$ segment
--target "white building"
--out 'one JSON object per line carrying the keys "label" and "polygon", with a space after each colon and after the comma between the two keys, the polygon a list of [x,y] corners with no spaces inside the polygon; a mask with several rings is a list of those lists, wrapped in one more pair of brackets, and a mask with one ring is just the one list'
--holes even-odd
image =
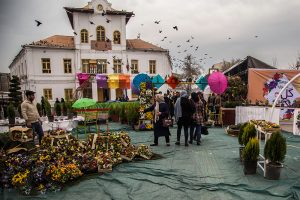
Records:
{"label": "white building", "polygon": [[[65,7],[70,23],[74,31],[74,36],[67,36],[55,35],[28,45],[24,45],[9,67],[11,74],[19,76],[22,80],[22,90],[32,90],[36,92],[36,97],[38,102],[43,95],[53,103],[56,98],[72,99],[77,90],[82,96],[94,98],[99,101],[108,100],[113,100],[124,95],[124,90],[120,89],[105,89],[97,88],[96,80],[93,78],[95,74],[131,74],[131,81],[137,73],[146,73],[152,76],[159,74],[163,77],[171,74],[171,62],[168,50],[156,46],[140,39],[126,39],[126,25],[134,14],[132,12],[118,11],[112,8],[110,3],[105,0],[92,0],[88,5],[82,8],[73,8]],[[90,73],[91,79],[85,83],[85,87],[79,87],[79,83],[75,73]],[[129,99],[134,98],[130,89],[126,91]]]}

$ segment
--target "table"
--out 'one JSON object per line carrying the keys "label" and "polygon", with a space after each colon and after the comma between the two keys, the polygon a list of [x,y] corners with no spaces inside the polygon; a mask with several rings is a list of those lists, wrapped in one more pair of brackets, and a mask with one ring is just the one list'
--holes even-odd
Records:
{"label": "table", "polygon": [[271,107],[251,106],[238,106],[237,105],[236,110],[235,124],[243,123],[247,122],[251,120],[263,120],[270,121],[274,123],[279,124],[280,108],[275,108],[271,119],[270,120],[271,111]]}

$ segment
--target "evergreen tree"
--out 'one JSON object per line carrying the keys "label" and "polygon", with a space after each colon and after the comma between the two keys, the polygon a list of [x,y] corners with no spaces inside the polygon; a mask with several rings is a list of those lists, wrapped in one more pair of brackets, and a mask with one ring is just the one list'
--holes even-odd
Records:
{"label": "evergreen tree", "polygon": [[16,109],[17,108],[18,108],[22,101],[22,92],[20,91],[21,89],[20,85],[20,81],[19,77],[15,76],[12,76],[11,80],[10,81],[9,95],[10,99],[10,103],[12,103]]}

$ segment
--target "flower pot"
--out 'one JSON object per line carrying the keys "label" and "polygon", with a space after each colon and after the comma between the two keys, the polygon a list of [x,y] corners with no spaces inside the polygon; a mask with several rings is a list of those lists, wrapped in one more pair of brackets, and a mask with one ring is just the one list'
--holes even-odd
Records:
{"label": "flower pot", "polygon": [[54,120],[54,116],[52,115],[48,116],[46,117],[48,117],[48,121],[51,122],[55,121]]}
{"label": "flower pot", "polygon": [[15,117],[9,117],[8,120],[9,120],[9,124],[15,124]]}
{"label": "flower pot", "polygon": [[248,161],[244,160],[244,173],[245,175],[256,174],[257,164],[257,160],[253,161]]}
{"label": "flower pot", "polygon": [[110,116],[112,121],[115,122],[119,122],[119,116],[117,115],[112,115]]}
{"label": "flower pot", "polygon": [[277,180],[280,178],[281,168],[282,170],[282,165],[280,164],[276,164],[268,163],[266,166],[266,176],[265,178],[272,180]]}
{"label": "flower pot", "polygon": [[239,148],[239,152],[240,162],[243,163],[243,155],[242,157],[244,149],[246,147],[242,146],[240,147]]}

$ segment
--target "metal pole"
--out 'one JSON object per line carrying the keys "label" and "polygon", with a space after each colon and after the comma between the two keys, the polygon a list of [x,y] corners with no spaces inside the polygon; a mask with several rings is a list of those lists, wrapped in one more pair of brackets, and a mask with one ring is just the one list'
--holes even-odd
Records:
{"label": "metal pole", "polygon": [[299,73],[293,77],[281,90],[275,100],[272,107],[270,116],[269,117],[269,121],[271,121],[273,115],[274,109],[277,103],[277,102],[281,96],[281,95],[286,88],[296,79],[299,77],[300,77],[300,73]]}

